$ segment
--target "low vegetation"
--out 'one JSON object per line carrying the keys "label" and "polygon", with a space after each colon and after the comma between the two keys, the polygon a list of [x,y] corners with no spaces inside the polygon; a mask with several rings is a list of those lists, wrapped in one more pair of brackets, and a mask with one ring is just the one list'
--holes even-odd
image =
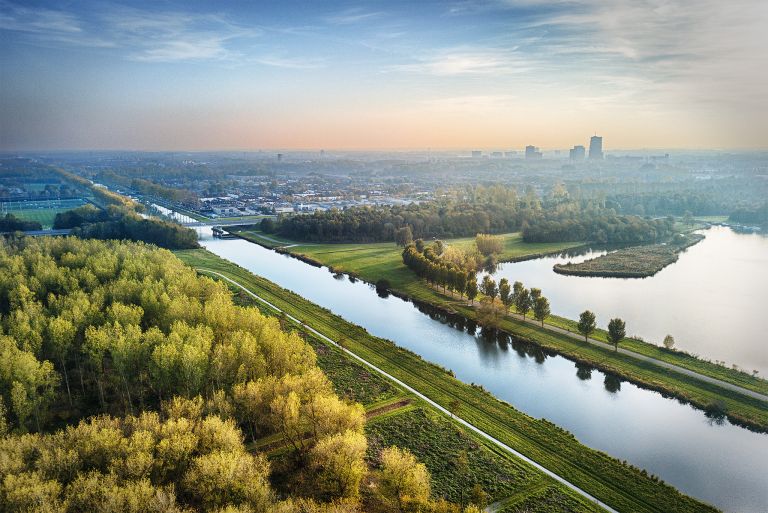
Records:
{"label": "low vegetation", "polygon": [[677,261],[681,252],[704,239],[704,235],[698,234],[688,234],[675,237],[668,243],[656,244],[620,249],[580,263],[555,264],[554,271],[560,274],[580,276],[613,277],[622,278],[639,278],[652,276],[667,266]]}

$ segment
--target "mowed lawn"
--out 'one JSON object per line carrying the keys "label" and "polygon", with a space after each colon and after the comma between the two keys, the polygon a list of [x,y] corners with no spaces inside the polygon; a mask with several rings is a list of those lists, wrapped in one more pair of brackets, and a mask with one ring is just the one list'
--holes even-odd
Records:
{"label": "mowed lawn", "polygon": [[65,200],[17,201],[0,203],[2,215],[11,214],[20,219],[39,222],[44,229],[52,227],[56,214],[79,207],[87,203],[83,200],[77,199],[69,199]]}
{"label": "mowed lawn", "polygon": [[[387,279],[394,288],[402,288],[420,280],[402,262],[402,248],[388,241],[388,243],[348,244],[298,244],[285,249],[291,253],[305,256],[341,272],[348,272],[370,282],[375,282],[382,278]],[[498,257],[498,261],[512,261],[564,250],[582,245],[582,242],[550,243],[524,243],[520,232],[499,235],[504,239],[504,250]],[[448,239],[445,243],[469,250],[474,243],[474,237]]]}

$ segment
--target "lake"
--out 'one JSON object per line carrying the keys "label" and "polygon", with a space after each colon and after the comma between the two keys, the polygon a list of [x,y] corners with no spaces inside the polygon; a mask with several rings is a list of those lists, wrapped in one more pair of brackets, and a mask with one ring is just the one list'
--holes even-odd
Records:
{"label": "lake", "polygon": [[505,276],[510,282],[521,281],[528,287],[538,287],[549,300],[553,314],[574,319],[587,308],[595,313],[599,326],[606,327],[611,317],[619,317],[626,321],[628,335],[640,336],[647,341],[659,344],[668,333],[674,336],[676,348],[712,360],[720,360],[751,372],[754,368],[763,376],[768,375],[768,342],[762,323],[768,308],[768,236],[737,233],[726,227],[716,226],[700,232],[706,235],[704,240],[683,252],[678,260],[652,277],[635,279],[570,276],[556,274],[552,269],[555,263],[579,262],[605,253],[596,251],[573,257],[562,255],[514,263],[500,264],[493,277],[498,280]]}

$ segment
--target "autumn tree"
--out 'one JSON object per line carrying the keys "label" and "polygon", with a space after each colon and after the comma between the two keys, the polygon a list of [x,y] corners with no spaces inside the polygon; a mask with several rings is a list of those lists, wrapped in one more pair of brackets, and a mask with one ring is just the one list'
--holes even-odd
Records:
{"label": "autumn tree", "polygon": [[382,450],[381,455],[380,487],[383,495],[387,499],[401,511],[405,510],[406,506],[419,507],[428,503],[431,492],[430,477],[425,465],[421,463],[407,450],[396,447],[392,447]]}
{"label": "autumn tree", "polygon": [[365,459],[367,443],[364,433],[349,430],[321,439],[313,448],[310,455],[313,467],[317,473],[322,484],[333,489],[334,497],[357,497],[359,493],[359,486],[367,470]]}

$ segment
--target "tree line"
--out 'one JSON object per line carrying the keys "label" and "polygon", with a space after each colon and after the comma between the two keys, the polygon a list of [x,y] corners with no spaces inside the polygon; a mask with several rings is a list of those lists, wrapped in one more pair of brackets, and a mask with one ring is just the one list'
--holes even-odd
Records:
{"label": "tree line", "polygon": [[147,242],[168,249],[185,249],[198,247],[196,231],[175,223],[154,218],[143,218],[137,214],[120,207],[112,206],[105,209],[100,209],[90,205],[85,205],[81,207],[57,214],[54,220],[54,228],[61,229],[72,228],[72,234],[82,238],[127,240]]}
{"label": "tree line", "polygon": [[531,192],[520,199],[513,189],[497,186],[479,193],[475,189],[440,200],[402,206],[353,207],[342,210],[317,211],[308,215],[284,216],[276,220],[266,219],[261,222],[261,230],[297,240],[319,242],[376,242],[395,241],[401,244],[409,238],[414,239],[449,238],[473,236],[478,233],[495,234],[522,230],[525,242],[592,241],[602,243],[641,243],[657,241],[673,235],[673,223],[672,219],[652,219],[629,215],[619,215],[602,201],[585,199],[575,200],[560,195],[541,199]]}
{"label": "tree line", "polygon": [[474,301],[478,291],[475,271],[469,270],[441,258],[432,247],[423,247],[423,242],[419,244],[411,243],[403,250],[402,257],[404,264],[427,282],[458,293],[463,297],[467,297],[470,301]]}
{"label": "tree line", "polygon": [[[263,316],[257,309],[236,306],[226,285],[198,275],[165,250],[141,243],[60,238],[25,238],[0,243],[0,511],[257,512],[361,512],[359,493],[363,479],[376,481],[373,511],[426,511],[459,513],[459,506],[431,499],[428,472],[410,453],[393,448],[383,449],[380,469],[370,470],[366,462],[365,414],[361,405],[341,400],[318,365],[313,349],[300,335],[283,331],[277,318]],[[245,441],[265,438],[282,442],[294,456],[288,459],[298,495],[275,493],[271,464],[263,454],[246,450]]]}
{"label": "tree line", "polygon": [[5,214],[7,215],[0,217],[0,232],[29,231],[42,229],[42,226],[40,222],[21,219],[10,213]]}

